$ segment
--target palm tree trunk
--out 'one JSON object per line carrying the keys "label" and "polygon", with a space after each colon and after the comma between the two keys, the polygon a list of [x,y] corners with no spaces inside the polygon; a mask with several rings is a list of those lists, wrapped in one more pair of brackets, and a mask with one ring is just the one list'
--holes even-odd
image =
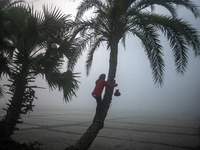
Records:
{"label": "palm tree trunk", "polygon": [[10,104],[6,104],[8,105],[8,109],[4,109],[6,110],[6,114],[2,120],[1,119],[0,126],[0,141],[7,140],[9,140],[11,135],[12,135],[15,130],[17,129],[16,126],[17,123],[22,123],[18,120],[20,119],[20,115],[22,112],[21,110],[23,106],[23,101],[25,89],[25,87],[27,83],[26,78],[24,79],[22,75],[20,78],[16,78],[14,82],[14,85],[10,86],[14,89],[10,90],[13,92],[13,96],[11,97]]}
{"label": "palm tree trunk", "polygon": [[[103,128],[105,119],[111,103],[113,92],[113,88],[106,87],[105,93],[104,97],[102,101],[101,111],[96,112],[92,123],[86,131],[75,144],[76,145],[72,145],[66,148],[65,150],[86,150],[89,148],[96,137],[101,129]],[[115,83],[115,79],[117,64],[118,47],[118,43],[117,43],[110,49],[112,49],[110,53],[109,68],[108,79],[108,83],[113,84]]]}

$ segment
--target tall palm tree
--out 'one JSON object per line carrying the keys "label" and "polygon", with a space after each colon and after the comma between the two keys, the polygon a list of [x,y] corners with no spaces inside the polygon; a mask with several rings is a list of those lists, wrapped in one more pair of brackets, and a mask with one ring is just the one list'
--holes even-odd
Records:
{"label": "tall palm tree", "polygon": [[[130,34],[139,38],[150,62],[150,66],[152,70],[153,78],[155,83],[162,86],[164,77],[164,72],[163,49],[159,37],[159,32],[162,32],[168,40],[173,52],[177,72],[183,74],[186,70],[188,56],[187,56],[188,46],[193,48],[195,56],[200,56],[200,40],[196,29],[194,28],[188,23],[182,19],[179,20],[176,6],[181,6],[191,11],[196,18],[200,17],[200,13],[196,5],[191,0],[103,0],[105,1],[97,0],[83,0],[79,7],[76,19],[77,23],[77,27],[74,31],[74,34],[80,33],[81,37],[85,39],[85,43],[89,42],[90,47],[86,63],[86,69],[88,74],[91,67],[94,52],[97,50],[101,43],[105,42],[110,53],[108,80],[109,84],[114,84],[117,66],[118,54],[118,46],[120,39],[125,46],[125,40],[127,35]],[[105,94],[102,103],[102,110],[96,113],[92,123],[87,130],[75,144],[65,149],[68,150],[77,150],[79,149],[84,150],[88,149],[97,135],[99,130],[103,128],[104,123],[112,98],[113,88],[106,88]],[[170,13],[170,15],[157,14],[154,11],[156,5],[166,8]],[[90,20],[82,20],[83,14],[92,8],[94,12]]]}
{"label": "tall palm tree", "polygon": [[[61,91],[63,91],[63,96],[66,101],[69,101],[75,93],[78,88],[77,73],[73,73],[73,68],[76,62],[76,57],[81,51],[81,46],[77,45],[78,39],[70,38],[68,31],[72,24],[72,23],[68,15],[64,15],[59,8],[43,6],[43,13],[34,12],[33,8],[24,3],[13,5],[2,11],[3,21],[2,25],[4,28],[1,40],[4,44],[4,46],[0,47],[0,61],[4,63],[4,68],[0,70],[1,77],[4,73],[8,74],[11,85],[7,85],[12,96],[9,104],[6,110],[6,114],[0,123],[0,141],[2,140],[9,139],[16,127],[15,127],[17,123],[21,123],[20,119],[20,115],[32,110],[33,106],[32,103],[35,97],[35,92],[32,88],[38,87],[31,84],[38,75],[44,76],[50,88],[53,89],[57,88]],[[67,71],[61,72],[65,57],[69,59]]]}

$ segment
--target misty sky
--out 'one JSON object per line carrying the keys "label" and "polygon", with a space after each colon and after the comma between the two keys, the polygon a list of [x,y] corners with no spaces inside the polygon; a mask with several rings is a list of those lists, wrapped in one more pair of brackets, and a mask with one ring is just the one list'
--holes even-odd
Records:
{"label": "misty sky", "polygon": [[[126,111],[147,112],[183,113],[198,114],[200,115],[200,79],[199,81],[200,73],[200,59],[194,57],[194,53],[192,49],[190,49],[188,55],[189,57],[187,70],[183,76],[178,75],[175,70],[175,68],[172,51],[165,37],[161,34],[162,43],[164,48],[165,76],[163,87],[159,88],[154,84],[151,72],[149,61],[141,45],[139,40],[131,35],[127,36],[126,45],[125,50],[120,42],[119,48],[118,67],[117,69],[116,80],[119,86],[115,89],[119,89],[122,95],[119,97],[113,97],[113,99],[110,111],[122,110]],[[85,65],[85,58],[88,52],[84,52],[82,57],[78,62],[75,71],[81,73],[79,80],[81,82],[79,90],[77,92],[77,97],[74,97],[72,101],[65,103],[63,99],[62,92],[54,91],[50,91],[41,77],[37,79],[36,85],[46,87],[48,88],[44,90],[40,89],[36,89],[36,96],[39,99],[34,101],[35,108],[33,109],[36,111],[42,108],[58,110],[61,109],[72,109],[76,110],[85,109],[90,109],[95,111],[96,103],[95,99],[90,95],[95,85],[95,81],[101,73],[108,74],[109,51],[106,50],[106,45],[102,45],[95,54],[94,57],[93,62],[89,76],[86,76]],[[32,0],[25,0],[32,3],[37,10],[41,10],[43,4],[53,4],[61,8],[66,14],[71,14],[73,18],[76,13],[76,7],[81,0],[72,1],[74,0],[40,0],[36,1]],[[183,17],[199,30],[200,19],[196,20],[189,11],[182,9],[180,11],[180,16]],[[5,107],[5,103],[8,101],[7,96],[6,96],[0,100],[1,107]],[[166,13],[160,7],[156,10],[160,13]],[[197,5],[200,6],[200,1],[194,0]],[[63,69],[67,68],[63,65]]]}

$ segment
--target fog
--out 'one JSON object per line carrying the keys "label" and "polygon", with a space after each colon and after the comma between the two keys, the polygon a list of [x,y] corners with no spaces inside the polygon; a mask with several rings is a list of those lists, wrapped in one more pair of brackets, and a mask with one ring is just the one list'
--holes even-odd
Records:
{"label": "fog", "polygon": [[[163,87],[158,87],[153,83],[152,73],[148,59],[138,39],[130,35],[127,37],[125,50],[120,42],[119,49],[118,65],[117,69],[116,80],[119,86],[115,88],[122,92],[120,97],[113,97],[112,104],[109,111],[113,112],[118,111],[125,111],[147,113],[151,112],[160,113],[175,113],[200,115],[200,79],[199,81],[200,73],[200,59],[194,57],[194,53],[192,49],[189,50],[188,57],[189,55],[187,70],[183,76],[178,75],[175,70],[175,68],[172,51],[166,39],[161,34],[162,44],[164,48],[165,76]],[[86,76],[85,63],[87,52],[86,50],[77,64],[74,72],[78,72],[81,73],[78,79],[81,82],[79,90],[77,92],[77,97],[73,97],[72,101],[66,103],[63,98],[62,92],[56,90],[50,91],[44,80],[40,77],[38,77],[35,85],[45,87],[47,89],[36,89],[36,97],[39,99],[34,101],[35,107],[33,111],[46,110],[63,110],[67,109],[80,110],[95,110],[96,106],[96,100],[90,95],[95,85],[95,81],[101,73],[108,74],[109,53],[106,49],[106,45],[102,45],[95,54],[94,57],[93,62],[89,76]],[[25,0],[28,2],[32,3],[37,10],[41,10],[43,4],[53,4],[59,7],[67,14],[72,14],[72,19],[76,13],[76,7],[80,1],[64,0],[37,0],[39,1]],[[200,19],[195,19],[189,11],[185,11],[185,9],[180,9],[180,15],[186,20],[190,22],[193,26],[199,30]],[[0,107],[5,108],[9,96],[6,96],[0,100]],[[162,9],[158,8],[157,12],[162,12]],[[200,1],[195,1],[196,4],[200,5]],[[5,79],[1,83],[8,83]],[[63,65],[63,69],[67,68]]]}

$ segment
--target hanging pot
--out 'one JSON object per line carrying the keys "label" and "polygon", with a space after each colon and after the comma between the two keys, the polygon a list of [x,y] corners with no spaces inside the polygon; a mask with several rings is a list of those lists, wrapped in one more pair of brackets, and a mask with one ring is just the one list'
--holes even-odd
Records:
{"label": "hanging pot", "polygon": [[117,88],[114,94],[116,96],[120,96],[122,94],[119,92],[119,88],[118,90]]}

